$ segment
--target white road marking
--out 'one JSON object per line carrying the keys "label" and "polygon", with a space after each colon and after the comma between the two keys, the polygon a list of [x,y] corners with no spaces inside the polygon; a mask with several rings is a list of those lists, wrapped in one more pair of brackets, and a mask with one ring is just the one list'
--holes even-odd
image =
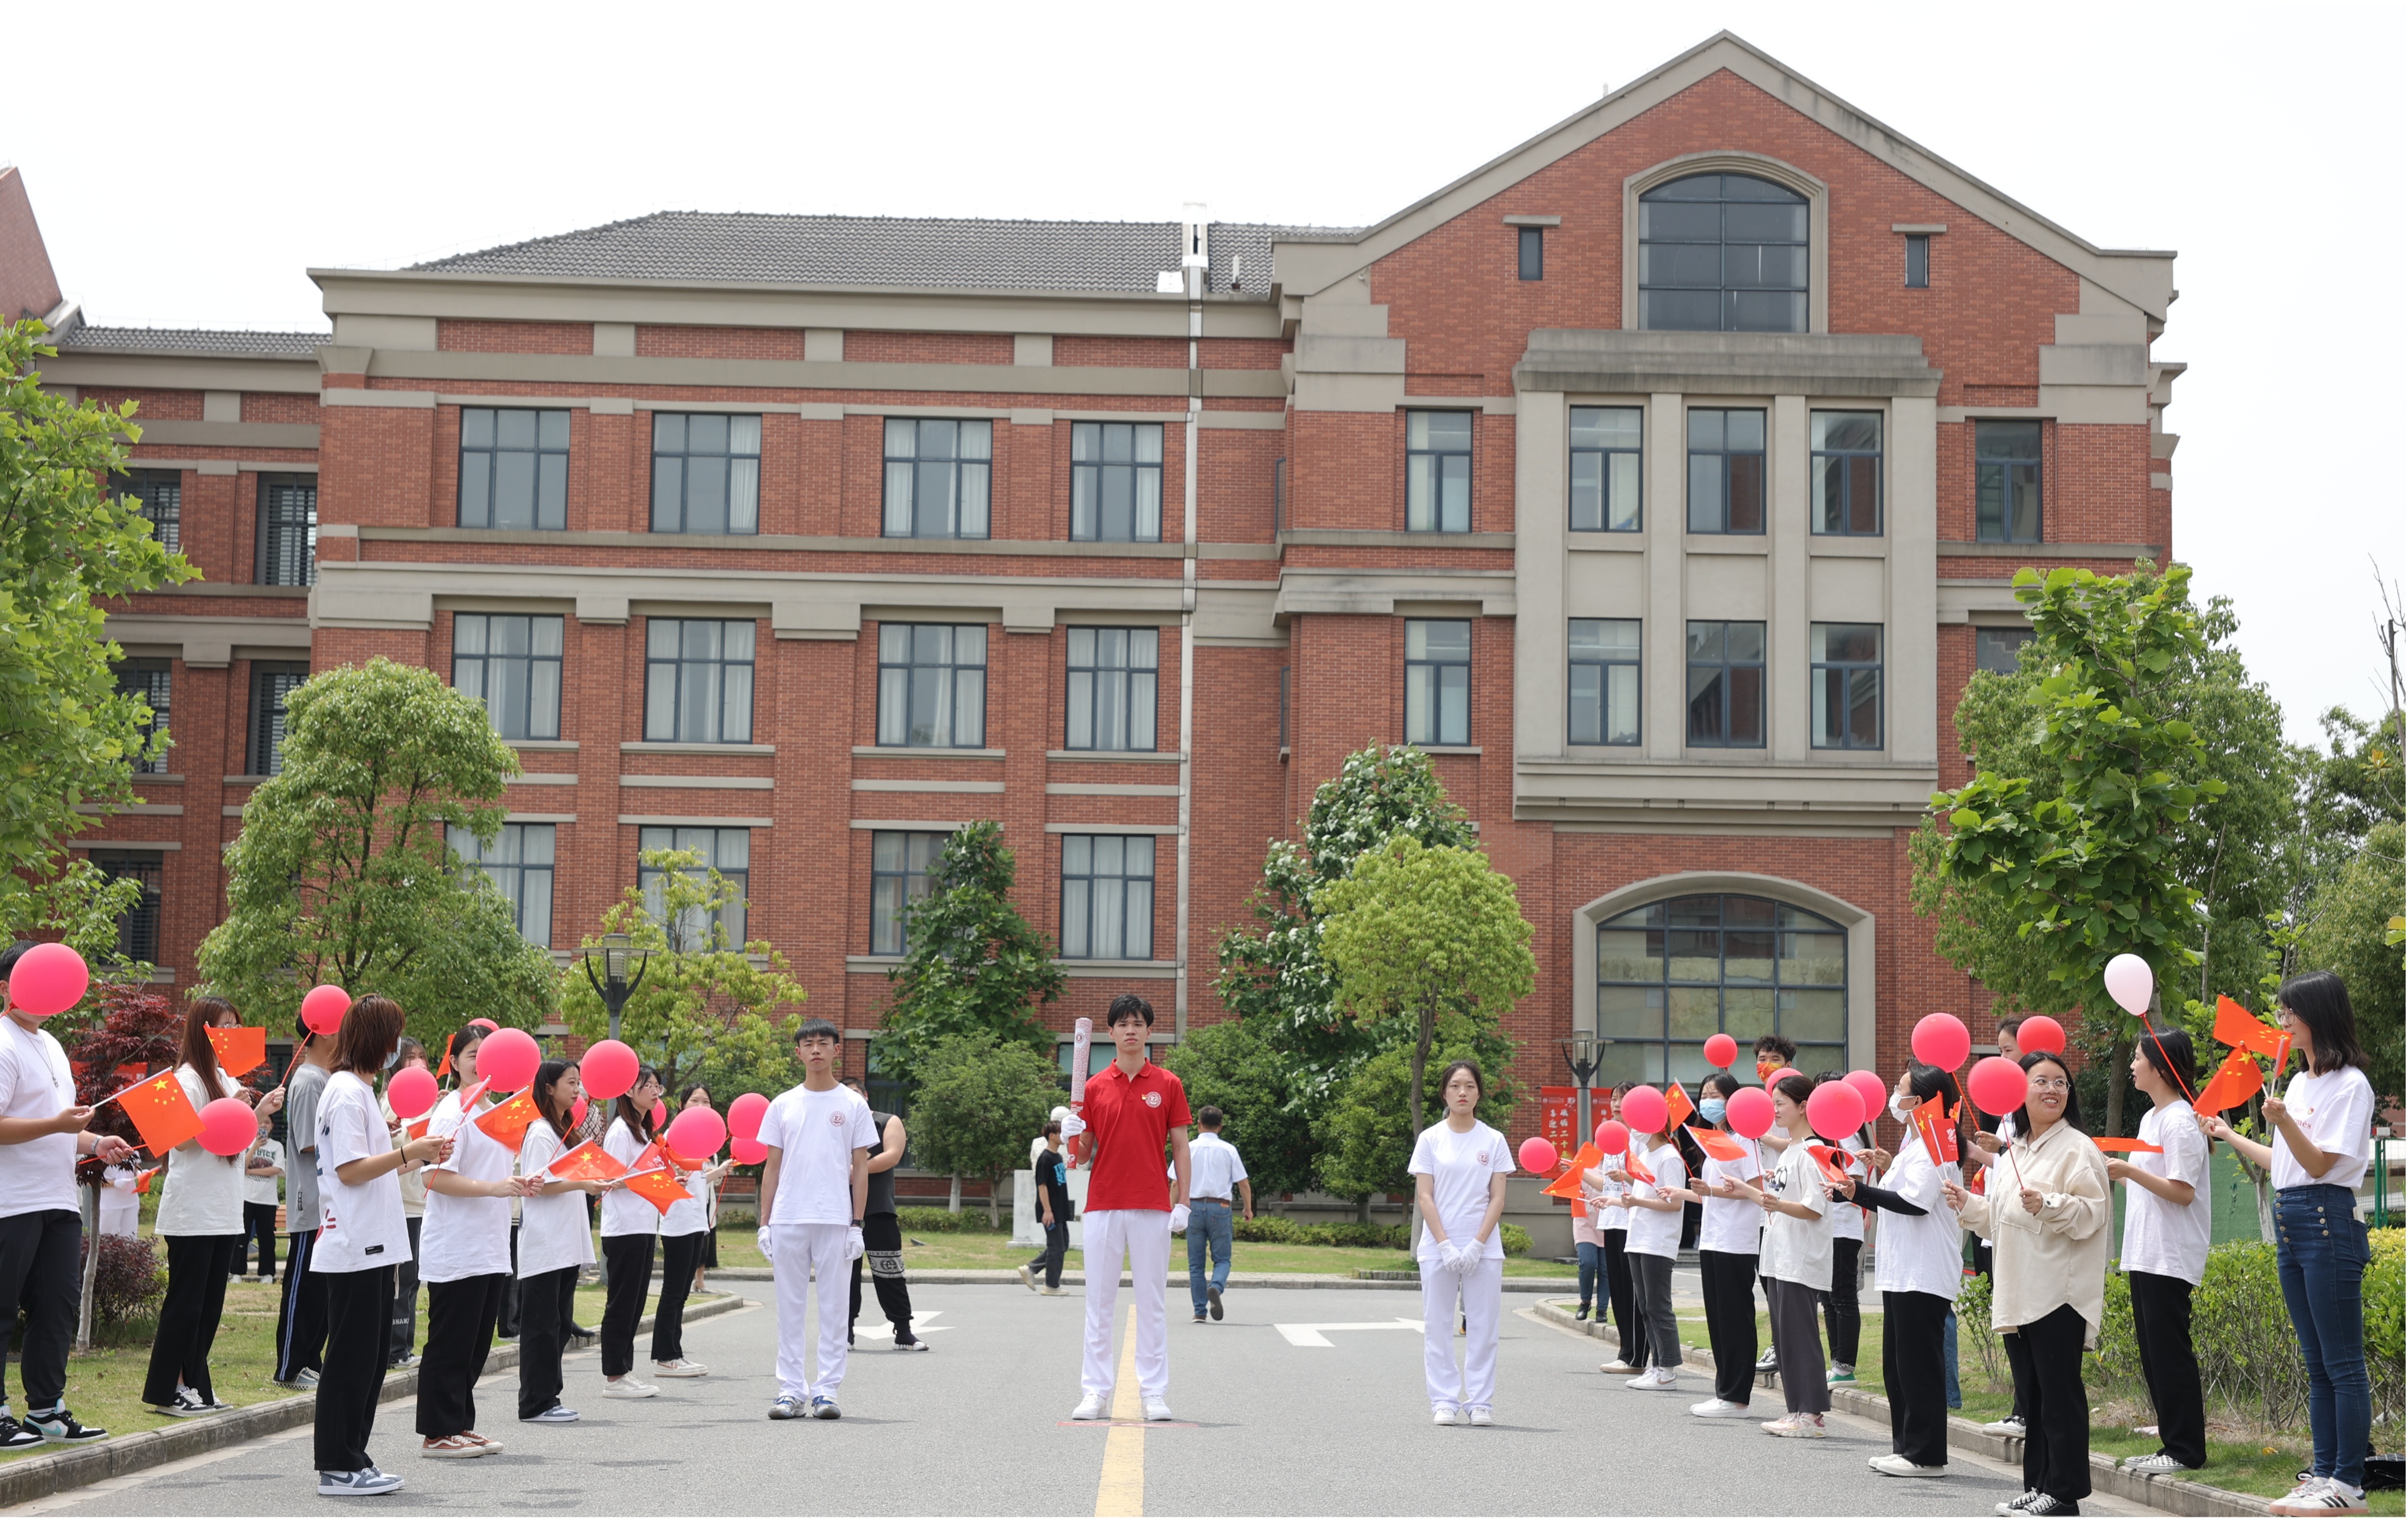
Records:
{"label": "white road marking", "polygon": [[[949,1331],[950,1325],[934,1325],[933,1321],[941,1315],[942,1309],[923,1311],[915,1311],[911,1317],[915,1337],[936,1332]],[[857,1337],[892,1338],[894,1331],[891,1323],[882,1321],[875,1324],[857,1324],[855,1331]]]}
{"label": "white road marking", "polygon": [[1312,1323],[1274,1323],[1274,1327],[1291,1346],[1310,1348],[1333,1348],[1333,1342],[1325,1337],[1326,1333],[1373,1330],[1409,1330],[1419,1332],[1425,1327],[1420,1320],[1398,1317],[1391,1321]]}

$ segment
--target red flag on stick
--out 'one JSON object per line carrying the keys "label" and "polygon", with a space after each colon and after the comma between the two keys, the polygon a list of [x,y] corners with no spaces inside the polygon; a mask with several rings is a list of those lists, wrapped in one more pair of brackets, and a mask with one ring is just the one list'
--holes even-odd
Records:
{"label": "red flag on stick", "polygon": [[1583,1146],[1573,1158],[1564,1173],[1544,1189],[1542,1194],[1579,1202],[1582,1194],[1582,1181],[1587,1171],[1597,1167],[1603,1160],[1602,1151],[1592,1142]]}
{"label": "red flag on stick", "polygon": [[151,1189],[152,1183],[164,1166],[156,1166],[138,1172],[133,1189],[136,1195],[147,1194]]}
{"label": "red flag on stick", "polygon": [[2287,1037],[2281,1029],[2264,1022],[2227,996],[2217,997],[2217,1015],[2214,1030],[2214,1038],[2225,1045],[2278,1060],[2287,1054]]}
{"label": "red flag on stick", "polygon": [[1640,1162],[1635,1147],[1622,1157],[1622,1167],[1626,1173],[1638,1181],[1650,1185],[1656,1184],[1656,1176]]}
{"label": "red flag on stick", "polygon": [[1936,1093],[1911,1110],[1914,1129],[1921,1139],[1935,1168],[1959,1160],[1957,1135],[1954,1123],[1944,1115],[1940,1096]]}
{"label": "red flag on stick", "polygon": [[1746,1158],[1746,1150],[1731,1136],[1717,1130],[1690,1126],[1686,1131],[1705,1154],[1713,1159],[1725,1162],[1736,1162]]}
{"label": "red flag on stick", "polygon": [[267,1056],[265,1028],[239,1027],[225,1029],[212,1027],[205,1029],[222,1070],[229,1077],[239,1078],[265,1063]]}
{"label": "red flag on stick", "polygon": [[561,1156],[547,1167],[547,1173],[561,1179],[575,1181],[617,1179],[628,1174],[627,1167],[612,1158],[596,1144],[590,1140],[577,1146]]}
{"label": "red flag on stick", "polygon": [[521,1091],[509,1100],[478,1116],[473,1120],[477,1126],[505,1147],[515,1149],[521,1146],[526,1128],[541,1115],[529,1091]]}
{"label": "red flag on stick", "polygon": [[1669,1119],[1668,1127],[1687,1125],[1689,1119],[1696,1114],[1697,1108],[1681,1083],[1676,1080],[1668,1082],[1663,1091]]}
{"label": "red flag on stick", "polygon": [[119,1100],[144,1140],[144,1147],[163,1159],[171,1149],[198,1135],[203,1129],[200,1117],[173,1071],[149,1078],[105,1100]]}
{"label": "red flag on stick", "polygon": [[2102,1151],[2110,1153],[2129,1153],[2134,1152],[2160,1154],[2165,1152],[2161,1146],[2150,1144],[2132,1138],[2108,1137],[2094,1137],[2094,1145]]}
{"label": "red flag on stick", "polygon": [[625,1178],[626,1189],[649,1202],[665,1215],[675,1202],[691,1199],[691,1193],[679,1184],[666,1169],[648,1169],[629,1173]]}
{"label": "red flag on stick", "polygon": [[2202,1114],[2220,1113],[2241,1106],[2263,1089],[2263,1077],[2249,1048],[2234,1048],[2214,1077],[2200,1092],[2194,1109]]}
{"label": "red flag on stick", "polygon": [[1823,1174],[1835,1184],[1842,1183],[1846,1179],[1845,1167],[1852,1158],[1847,1151],[1824,1145],[1809,1144],[1808,1151],[1816,1162]]}

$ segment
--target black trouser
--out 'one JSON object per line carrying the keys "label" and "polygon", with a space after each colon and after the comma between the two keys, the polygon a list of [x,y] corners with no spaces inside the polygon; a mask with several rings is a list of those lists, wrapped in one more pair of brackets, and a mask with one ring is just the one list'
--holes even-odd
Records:
{"label": "black trouser", "polygon": [[517,1265],[520,1225],[514,1222],[509,1232],[509,1254],[511,1269],[504,1289],[503,1304],[496,1329],[498,1337],[509,1341],[520,1337],[521,1294]]}
{"label": "black trouser", "polygon": [[231,1262],[243,1243],[242,1235],[167,1236],[168,1285],[160,1310],[143,1393],[144,1403],[156,1407],[174,1403],[179,1384],[191,1387],[205,1403],[214,1401],[208,1364],[209,1353],[221,1323]]}
{"label": "black trouser", "polygon": [[564,1300],[572,1296],[580,1267],[573,1265],[518,1279],[521,1311],[519,1415],[522,1419],[533,1417],[558,1404],[563,1384],[562,1357],[566,1336],[563,1326],[569,1313]]}
{"label": "black trouser", "polygon": [[394,1267],[383,1265],[361,1270],[311,1275],[322,1283],[328,1335],[325,1358],[316,1394],[314,1445],[316,1468],[323,1472],[355,1472],[372,1466],[367,1451],[381,1387],[388,1366],[386,1352]]}
{"label": "black trouser", "polygon": [[409,1247],[409,1258],[396,1264],[396,1285],[391,1318],[390,1359],[396,1365],[406,1360],[413,1351],[417,1329],[418,1265],[423,1216],[408,1216],[406,1220]]}
{"label": "black trouser", "polygon": [[[81,1218],[68,1209],[49,1209],[0,1218],[0,1323],[13,1323],[20,1309],[26,1315],[21,1370],[26,1399],[25,1411],[47,1411],[61,1404],[65,1385],[67,1361],[80,1306]],[[0,1400],[6,1400],[5,1358],[0,1358]]]}
{"label": "black trouser", "polygon": [[1862,1240],[1834,1238],[1831,1286],[1823,1302],[1830,1362],[1854,1367],[1860,1346],[1861,1323],[1858,1280],[1858,1265],[1862,1245]]}
{"label": "black trouser", "polygon": [[2026,1381],[2029,1372],[2028,1346],[2019,1335],[2009,1333],[2000,1336],[2002,1347],[2009,1364],[2013,1395],[2011,1416],[2028,1424],[2028,1404],[2026,1393]]}
{"label": "black trouser", "polygon": [[911,1310],[902,1255],[902,1236],[896,1213],[869,1213],[863,1219],[864,1257],[852,1262],[849,1324],[857,1321],[862,1300],[862,1274],[865,1262],[868,1265],[879,1304],[894,1329],[896,1343],[911,1343]]}
{"label": "black trouser", "polygon": [[[2028,1422],[2021,1366],[2022,1345],[2014,1335],[2002,1336],[2002,1344],[2010,1365],[2013,1403],[2010,1415],[2016,1420]],[[1995,1252],[1988,1243],[1975,1236],[1973,1239],[1973,1269],[1976,1274],[1992,1278],[1995,1293]]]}
{"label": "black trouser", "polygon": [[1766,1278],[1769,1325],[1787,1411],[1791,1414],[1826,1414],[1832,1407],[1816,1308],[1823,1294],[1802,1283],[1776,1278]]}
{"label": "black trouser", "polygon": [[1698,1261],[1710,1343],[1715,1365],[1714,1388],[1717,1399],[1744,1406],[1749,1403],[1755,1381],[1757,1340],[1754,1289],[1758,1256],[1701,1250]]}
{"label": "black trouser", "polygon": [[1890,1408],[1894,1453],[1921,1467],[1939,1467],[1947,1464],[1947,1394],[1945,1362],[1946,1318],[1952,1305],[1948,1298],[1922,1292],[1884,1292],[1883,1379]]}
{"label": "black trouser", "polygon": [[419,1382],[415,1428],[423,1438],[442,1438],[474,1429],[476,1421],[474,1388],[485,1370],[509,1277],[496,1273],[427,1284],[427,1333]]}
{"label": "black trouser", "polygon": [[1670,1291],[1674,1260],[1669,1256],[1632,1251],[1627,1256],[1633,1275],[1639,1323],[1648,1347],[1651,1366],[1676,1371],[1683,1362]]}
{"label": "black trouser", "polygon": [[328,1289],[326,1280],[310,1268],[316,1239],[315,1230],[289,1234],[290,1251],[280,1301],[276,1381],[291,1383],[303,1369],[323,1371],[323,1351],[328,1339]]}
{"label": "black trouser", "polygon": [[1618,1336],[1620,1362],[1636,1369],[1646,1367],[1651,1363],[1638,1316],[1635,1282],[1627,1249],[1627,1228],[1600,1228],[1606,1285],[1605,1294]]}
{"label": "black trouser", "polygon": [[601,1242],[607,1279],[605,1310],[600,1332],[602,1368],[607,1379],[626,1376],[634,1366],[634,1341],[650,1285],[656,1236],[643,1235],[605,1236]]}
{"label": "black trouser", "polygon": [[1058,1289],[1068,1240],[1068,1221],[1059,1221],[1044,1229],[1046,1243],[1041,1252],[1027,1263],[1032,1271],[1041,1266],[1045,1273],[1045,1285],[1050,1289]]}
{"label": "black trouser", "polygon": [[2191,1332],[2193,1286],[2180,1278],[2131,1270],[2128,1279],[2133,1322],[2143,1374],[2156,1409],[2162,1452],[2187,1468],[2200,1468],[2206,1461],[2202,1387]]}
{"label": "black trouser", "polygon": [[263,1279],[274,1279],[278,1259],[275,1203],[245,1202],[244,1207],[245,1232],[234,1258],[231,1274],[242,1275],[256,1244],[259,1278]]}
{"label": "black trouser", "polygon": [[2035,1323],[2023,1325],[2016,1337],[2025,1339],[2023,1359],[2016,1366],[2017,1384],[2027,1414],[2023,1464],[2024,1485],[2064,1502],[2076,1502],[2090,1495],[2088,1402],[2081,1373],[2086,1323],[2071,1305],[2061,1306]]}
{"label": "black trouser", "polygon": [[663,1263],[662,1286],[655,1312],[655,1323],[652,1339],[652,1357],[656,1365],[683,1359],[681,1334],[683,1314],[710,1233],[702,1231],[684,1235],[665,1236],[661,1241]]}

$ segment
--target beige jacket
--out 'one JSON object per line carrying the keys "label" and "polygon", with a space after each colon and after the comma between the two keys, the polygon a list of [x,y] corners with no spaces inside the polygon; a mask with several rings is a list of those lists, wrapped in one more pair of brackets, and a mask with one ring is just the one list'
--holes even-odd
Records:
{"label": "beige jacket", "polygon": [[[2060,1121],[2035,1140],[2016,1139],[2006,1157],[1987,1170],[1987,1194],[1972,1196],[1961,1214],[1962,1222],[1993,1245],[1992,1327],[2004,1333],[2036,1322],[2060,1307],[2071,1305],[2086,1322],[2086,1348],[2094,1347],[2101,1320],[2113,1206],[2104,1156],[2087,1135]],[[2040,1193],[2043,1202],[2038,1215],[2026,1212],[2016,1193],[2018,1174],[2023,1187]]]}

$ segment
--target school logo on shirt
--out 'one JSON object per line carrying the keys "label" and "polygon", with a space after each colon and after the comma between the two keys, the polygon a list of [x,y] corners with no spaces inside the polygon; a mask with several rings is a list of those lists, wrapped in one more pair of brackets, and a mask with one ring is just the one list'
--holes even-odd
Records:
{"label": "school logo on shirt", "polygon": [[1142,1092],[1142,1101],[1151,1108],[1158,1108],[1161,1105],[1162,1099],[1160,1093],[1155,1092]]}
{"label": "school logo on shirt", "polygon": [[831,1125],[841,1128],[847,1124],[847,1115],[841,1111],[829,1114]]}
{"label": "school logo on shirt", "polygon": [[1489,1161],[1489,1152],[1484,1149],[1475,1154],[1475,1164],[1485,1165]]}

